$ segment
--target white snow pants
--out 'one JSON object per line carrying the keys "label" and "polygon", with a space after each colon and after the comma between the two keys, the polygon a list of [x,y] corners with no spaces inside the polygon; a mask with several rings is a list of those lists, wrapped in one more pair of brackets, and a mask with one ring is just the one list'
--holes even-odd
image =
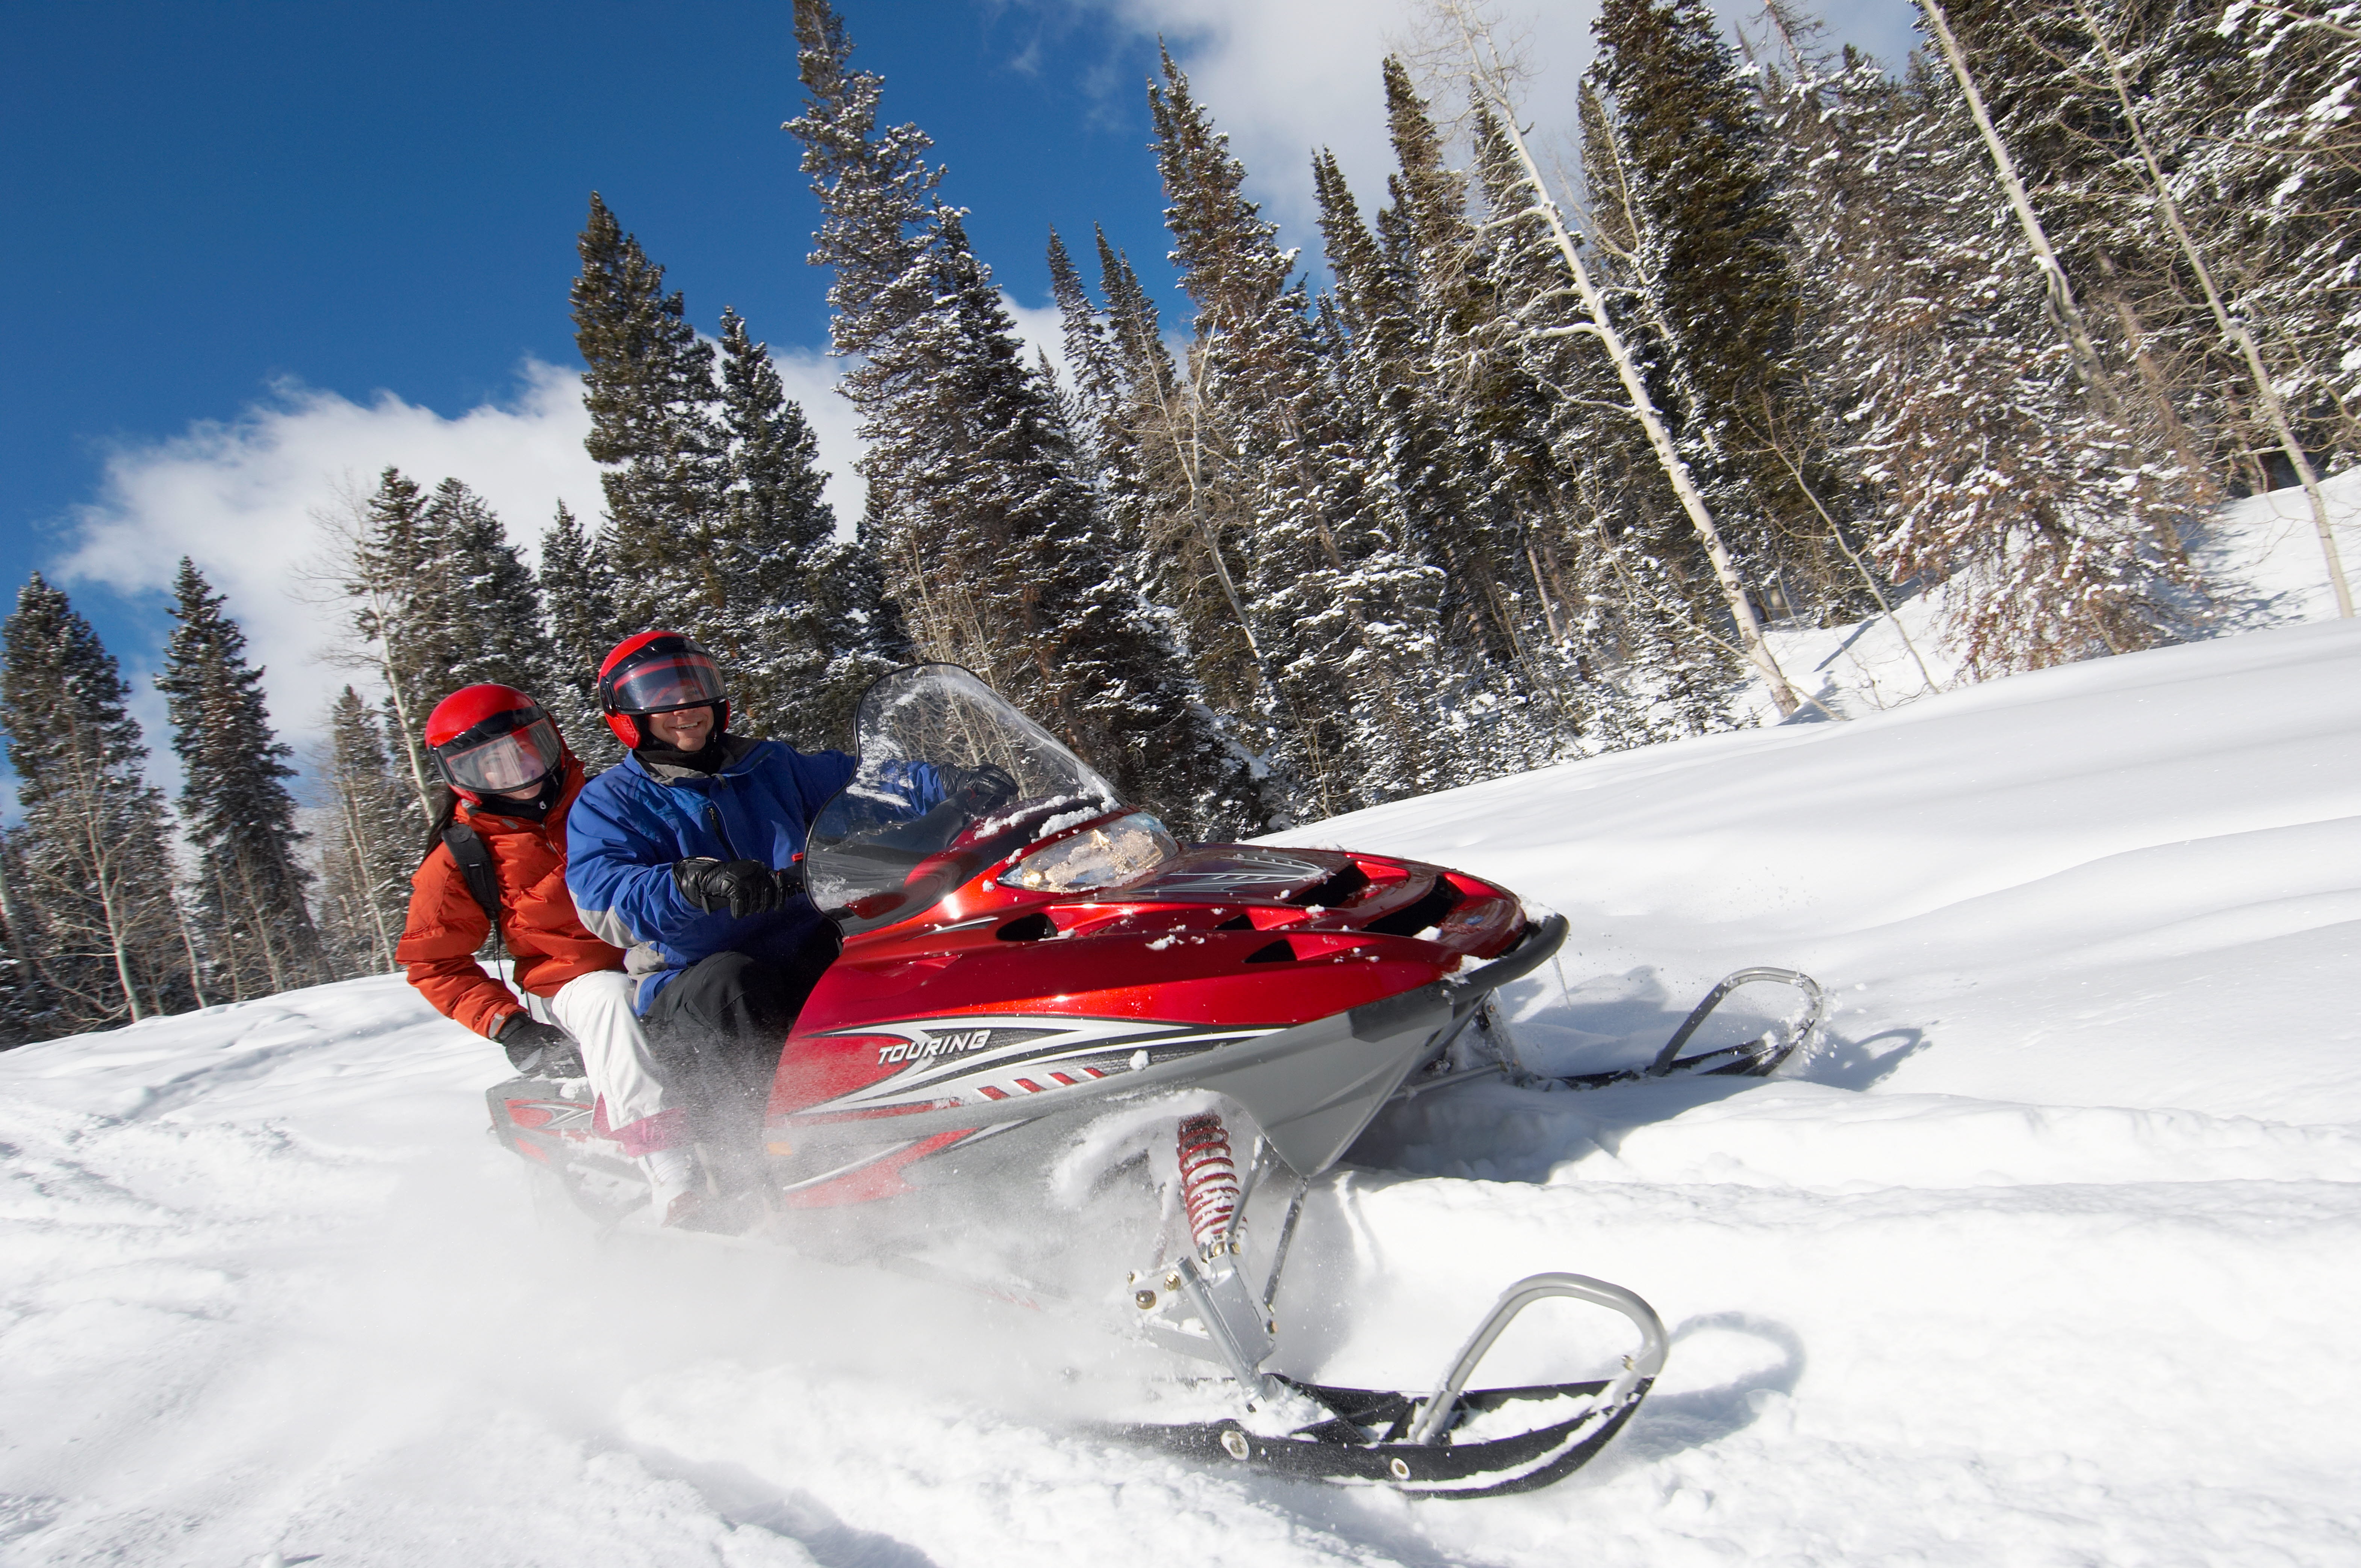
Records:
{"label": "white snow pants", "polygon": [[657,1070],[646,1035],[632,1004],[637,982],[620,970],[584,974],[564,984],[552,998],[527,997],[529,1013],[564,1027],[578,1043],[591,1089],[605,1101],[607,1124],[619,1130],[662,1113],[672,1105]]}

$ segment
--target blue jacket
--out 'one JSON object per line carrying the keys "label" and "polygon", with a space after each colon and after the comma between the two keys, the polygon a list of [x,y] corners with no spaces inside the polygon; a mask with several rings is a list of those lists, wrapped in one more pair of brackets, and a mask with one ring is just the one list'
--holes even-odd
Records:
{"label": "blue jacket", "polygon": [[808,900],[799,896],[780,911],[741,917],[700,910],[685,900],[674,882],[673,863],[686,858],[749,859],[784,869],[804,850],[809,821],[854,774],[855,760],[840,751],[803,754],[780,742],[727,737],[730,758],[715,774],[645,762],[635,753],[589,782],[573,806],[566,823],[567,885],[585,926],[603,939],[626,949],[626,970],[640,978],[635,1004],[643,1014],[664,986],[682,970],[716,952],[741,951],[761,960],[783,961],[801,948],[825,922]]}

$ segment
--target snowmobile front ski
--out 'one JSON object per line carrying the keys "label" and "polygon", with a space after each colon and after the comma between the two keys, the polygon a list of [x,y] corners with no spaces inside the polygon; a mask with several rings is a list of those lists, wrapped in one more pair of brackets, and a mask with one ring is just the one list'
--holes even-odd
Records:
{"label": "snowmobile front ski", "polygon": [[[1815,1038],[1824,1012],[1824,995],[1816,980],[1801,971],[1772,966],[1754,966],[1729,974],[1694,1008],[1654,1058],[1643,1067],[1566,1075],[1540,1074],[1524,1068],[1506,1030],[1488,1009],[1473,1020],[1493,1059],[1466,1066],[1438,1055],[1424,1077],[1413,1077],[1399,1092],[1410,1099],[1436,1090],[1498,1075],[1517,1085],[1592,1090],[1678,1075],[1766,1077]],[[1681,1056],[1682,1049],[1726,998],[1738,988],[1759,981],[1788,984],[1806,999],[1803,1018],[1790,1025],[1782,1025],[1747,1041]]]}
{"label": "snowmobile front ski", "polygon": [[[1269,1376],[1262,1380],[1266,1406],[1273,1410],[1307,1401],[1326,1415],[1281,1432],[1257,1431],[1237,1419],[1183,1424],[1137,1423],[1115,1430],[1120,1437],[1191,1458],[1235,1463],[1286,1477],[1388,1486],[1413,1494],[1457,1497],[1494,1496],[1537,1488],[1562,1479],[1600,1453],[1638,1409],[1664,1364],[1667,1339],[1660,1319],[1644,1299],[1620,1287],[1578,1274],[1549,1273],[1531,1277],[1508,1288],[1468,1340],[1432,1393],[1424,1396],[1329,1387]],[[1510,1321],[1529,1304],[1554,1296],[1585,1300],[1620,1311],[1641,1332],[1642,1343],[1615,1378],[1466,1392],[1466,1386],[1483,1356]]]}
{"label": "snowmobile front ski", "polygon": [[[1798,1049],[1808,1044],[1818,1027],[1825,1002],[1818,982],[1797,970],[1758,965],[1736,971],[1721,980],[1692,1011],[1647,1068],[1561,1077],[1557,1081],[1581,1090],[1666,1077],[1683,1072],[1707,1076],[1768,1076]],[[1681,1050],[1725,998],[1741,986],[1758,981],[1784,982],[1802,992],[1806,1002],[1805,1016],[1783,1039],[1775,1029],[1743,1043],[1714,1048],[1682,1057]]]}

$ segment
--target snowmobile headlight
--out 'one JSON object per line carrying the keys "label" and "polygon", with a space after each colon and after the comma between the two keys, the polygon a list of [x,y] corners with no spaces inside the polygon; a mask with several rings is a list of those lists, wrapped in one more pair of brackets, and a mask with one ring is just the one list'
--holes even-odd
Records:
{"label": "snowmobile headlight", "polygon": [[1180,853],[1180,845],[1159,821],[1148,814],[1136,812],[1084,829],[1025,857],[998,879],[1003,885],[1027,890],[1059,893],[1105,888],[1135,881]]}

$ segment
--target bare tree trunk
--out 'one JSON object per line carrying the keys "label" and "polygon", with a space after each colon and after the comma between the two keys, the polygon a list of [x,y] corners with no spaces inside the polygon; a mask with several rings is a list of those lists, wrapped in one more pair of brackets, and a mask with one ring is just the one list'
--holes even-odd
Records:
{"label": "bare tree trunk", "polygon": [[[2239,349],[2268,418],[2305,492],[2341,618],[2354,618],[2355,607],[2317,473],[2292,430],[2282,401],[2272,383],[2246,320],[2227,309],[2210,269],[2186,225],[2135,107],[2116,54],[2099,24],[2081,0],[2076,0],[2077,11],[2104,60],[2115,96],[2150,180],[2159,211],[2201,286],[2219,332]],[[1922,0],[1932,8],[1938,0]]]}
{"label": "bare tree trunk", "polygon": [[375,932],[380,972],[390,972],[394,966],[395,941],[388,930],[376,894],[375,874],[365,850],[357,804],[349,788],[339,783],[339,798],[356,873],[354,885],[364,905]]}
{"label": "bare tree trunk", "polygon": [[85,844],[91,852],[91,862],[97,870],[96,887],[104,918],[111,955],[131,1022],[137,1023],[145,1018],[128,953],[125,916],[120,906],[120,889],[109,850],[100,840],[100,825],[93,797],[93,807],[83,813]]}
{"label": "bare tree trunk", "polygon": [[1443,12],[1459,30],[1471,86],[1489,103],[1518,160],[1533,202],[1523,213],[1544,222],[1589,320],[1571,326],[1545,330],[1541,335],[1593,335],[1612,362],[1654,455],[1706,550],[1728,609],[1739,629],[1745,656],[1765,681],[1782,716],[1795,713],[1799,701],[1764,640],[1763,625],[1704,499],[1653,401],[1633,354],[1614,326],[1603,295],[1592,279],[1517,123],[1515,105],[1488,32],[1454,0],[1444,0]]}
{"label": "bare tree trunk", "polygon": [[176,894],[171,900],[176,920],[184,947],[193,995],[198,1006],[202,1008],[210,1005],[203,988],[200,965],[185,910]]}

